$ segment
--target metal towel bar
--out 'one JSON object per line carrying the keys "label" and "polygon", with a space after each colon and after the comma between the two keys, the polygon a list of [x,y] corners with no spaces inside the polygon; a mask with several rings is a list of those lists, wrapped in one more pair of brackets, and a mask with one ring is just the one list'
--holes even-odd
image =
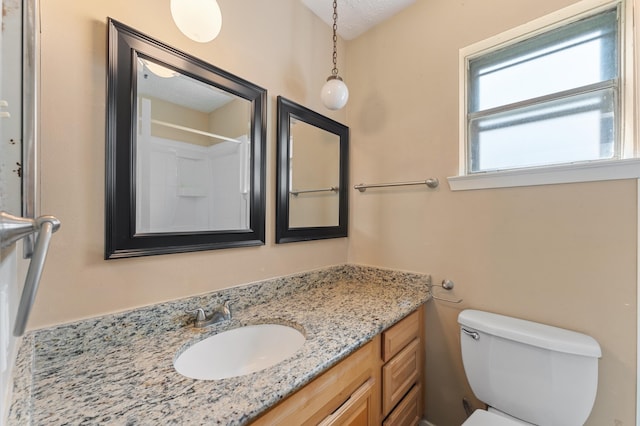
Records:
{"label": "metal towel bar", "polygon": [[0,212],[0,247],[6,248],[11,246],[21,239],[31,234],[38,233],[34,251],[28,269],[16,317],[16,321],[13,333],[16,337],[21,336],[24,332],[35,297],[44,266],[49,245],[52,234],[60,228],[60,221],[52,216],[42,216],[36,219],[25,218],[14,216],[5,212]]}
{"label": "metal towel bar", "polygon": [[425,185],[431,188],[435,188],[439,186],[439,180],[436,178],[431,178],[421,181],[400,182],[394,183],[367,184],[361,183],[353,187],[361,192],[365,192],[367,188],[374,188],[391,187],[402,186]]}
{"label": "metal towel bar", "polygon": [[298,190],[294,190],[290,191],[290,194],[296,196],[300,194],[307,193],[328,192],[336,192],[336,194],[339,190],[339,187],[335,186],[331,186],[333,187],[317,189]]}

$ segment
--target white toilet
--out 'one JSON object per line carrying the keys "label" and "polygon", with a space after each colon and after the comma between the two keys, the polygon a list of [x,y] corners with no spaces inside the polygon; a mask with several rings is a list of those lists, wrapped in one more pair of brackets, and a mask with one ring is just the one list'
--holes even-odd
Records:
{"label": "white toilet", "polygon": [[602,357],[599,344],[589,336],[572,331],[523,320],[475,310],[464,310],[459,314],[458,321],[460,325],[462,358],[467,377],[475,396],[489,406],[488,411],[478,409],[464,422],[463,426],[503,426],[526,425],[555,426],[581,426],[587,420],[595,400],[598,380],[598,358]]}

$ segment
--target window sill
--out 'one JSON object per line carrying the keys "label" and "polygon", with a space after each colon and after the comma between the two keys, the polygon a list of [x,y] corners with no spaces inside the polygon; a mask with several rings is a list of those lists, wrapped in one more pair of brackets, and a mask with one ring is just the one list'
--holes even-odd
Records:
{"label": "window sill", "polygon": [[456,176],[447,178],[451,190],[453,191],[542,185],[625,179],[635,179],[640,178],[640,158],[631,158],[633,159],[611,160],[576,164],[552,166],[534,168],[491,172],[460,176]]}

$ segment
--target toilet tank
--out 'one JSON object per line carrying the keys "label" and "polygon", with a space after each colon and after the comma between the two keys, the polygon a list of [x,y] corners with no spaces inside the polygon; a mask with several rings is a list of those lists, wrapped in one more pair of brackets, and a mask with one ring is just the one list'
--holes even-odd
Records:
{"label": "toilet tank", "polygon": [[594,339],[587,335],[564,329],[477,310],[464,310],[459,315],[458,320],[461,330],[461,346],[464,368],[471,387],[477,398],[489,405],[511,416],[536,425],[581,426],[589,416],[596,396],[598,376],[598,360],[601,356],[600,346]]}

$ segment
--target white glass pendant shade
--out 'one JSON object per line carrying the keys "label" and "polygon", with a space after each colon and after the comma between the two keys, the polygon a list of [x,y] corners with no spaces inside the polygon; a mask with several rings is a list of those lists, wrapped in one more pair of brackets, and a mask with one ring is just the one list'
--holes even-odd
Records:
{"label": "white glass pendant shade", "polygon": [[182,33],[194,41],[204,43],[211,41],[219,34],[222,24],[221,10],[216,0],[171,0],[170,3],[171,14],[175,23]]}
{"label": "white glass pendant shade", "polygon": [[339,76],[330,76],[324,85],[321,90],[321,99],[326,108],[333,110],[338,110],[345,106],[348,100],[349,94],[348,88]]}

